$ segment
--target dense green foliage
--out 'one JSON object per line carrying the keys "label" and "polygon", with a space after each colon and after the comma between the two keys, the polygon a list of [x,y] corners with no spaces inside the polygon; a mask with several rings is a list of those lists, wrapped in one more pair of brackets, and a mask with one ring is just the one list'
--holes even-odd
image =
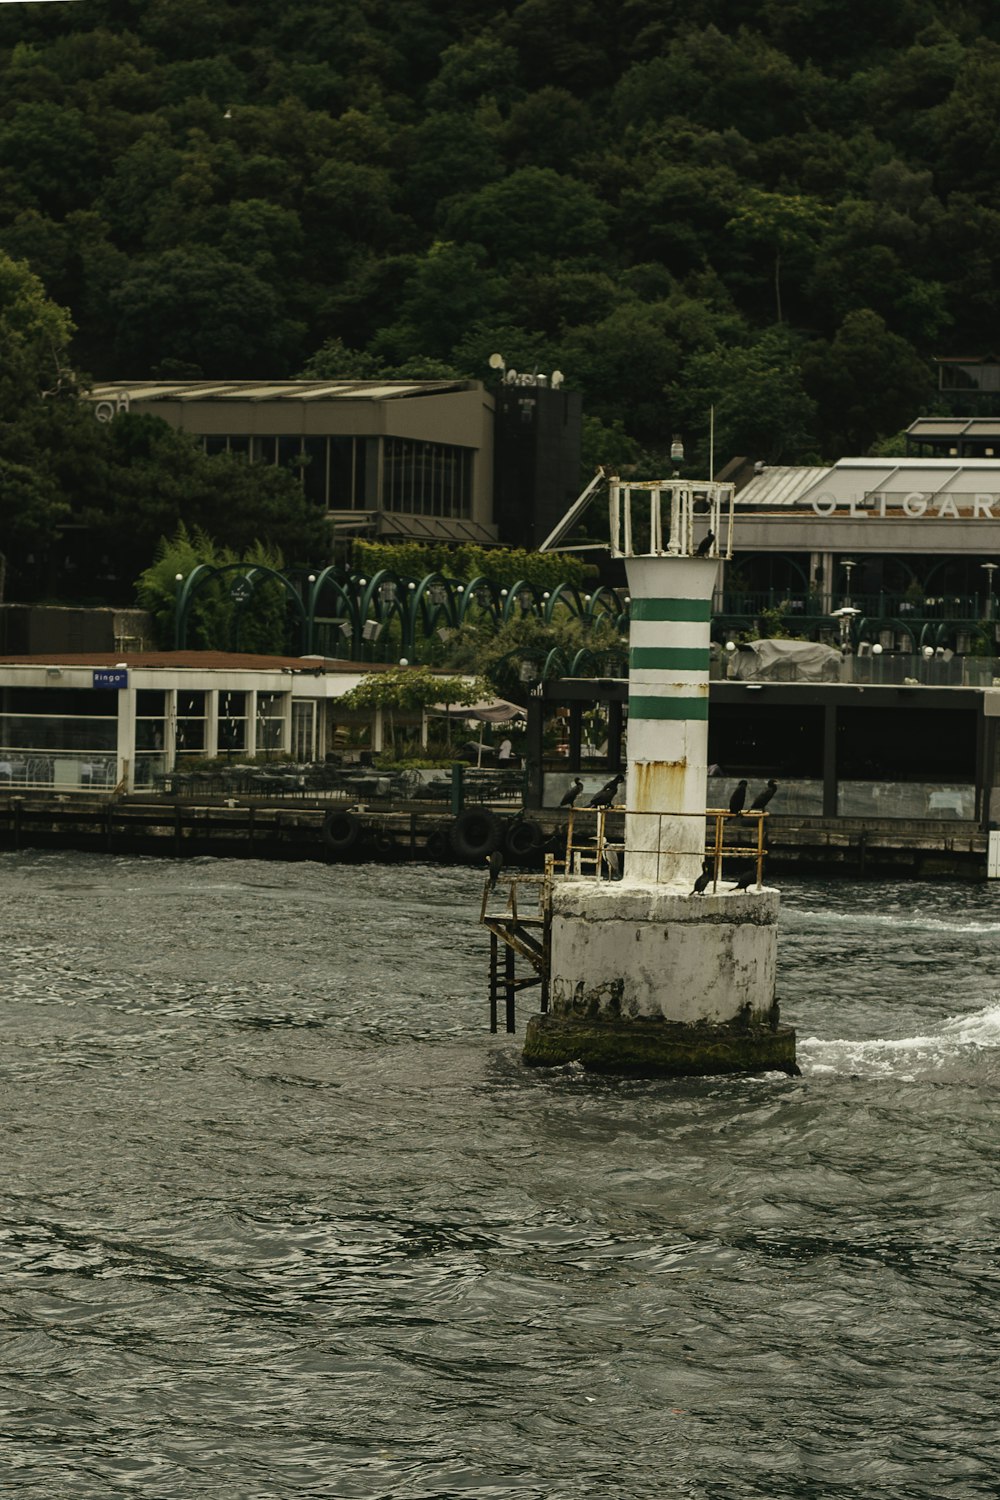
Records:
{"label": "dense green foliage", "polygon": [[[256,0],[88,0],[88,4],[0,6],[0,248],[27,263],[76,325],[71,361],[100,379],[189,374],[219,377],[448,372],[484,377],[493,349],[519,369],[559,367],[586,398],[588,454],[660,455],[681,430],[693,468],[704,463],[708,406],[716,406],[716,451],[780,461],[855,452],[886,438],[935,401],[931,355],[980,352],[998,318],[995,110],[1000,87],[1000,11],[986,0],[598,0],[497,0],[485,7],[463,0],[305,0],[279,7]],[[55,503],[44,481],[15,466],[4,471],[5,494],[41,511]]]}
{"label": "dense green foliage", "polygon": [[[160,539],[154,563],[141,574],[136,585],[137,602],[152,615],[158,646],[168,649],[174,646],[178,595],[181,581],[202,567],[204,581],[192,591],[185,621],[186,646],[191,649],[230,650],[267,654],[300,654],[302,650],[301,615],[289,606],[288,589],[272,576],[283,569],[282,553],[257,542],[239,551],[218,544],[198,526],[190,530],[182,522],[170,540]],[[241,604],[233,595],[233,585],[242,574],[256,577],[251,599]],[[247,565],[236,570],[236,563]]]}
{"label": "dense green foliage", "polygon": [[470,544],[453,547],[415,543],[386,543],[357,540],[353,547],[353,570],[356,575],[366,574],[370,578],[382,568],[415,581],[437,572],[448,578],[466,582],[483,577],[500,589],[523,582],[532,585],[537,591],[552,590],[562,583],[581,588],[598,574],[596,567],[577,556],[560,553],[541,553],[509,548],[486,548]]}
{"label": "dense green foliage", "polygon": [[225,455],[207,457],[188,436],[147,415],[122,413],[110,425],[96,422],[91,405],[81,400],[69,353],[74,328],[67,312],[48,299],[38,277],[0,251],[0,554],[7,559],[10,590],[23,599],[55,593],[62,602],[132,603],[134,579],[152,558],[160,538],[173,532],[181,522],[222,540],[240,556],[256,545],[275,548],[291,559],[305,561],[323,555],[329,544],[325,526],[291,473],[280,468],[252,465]]}

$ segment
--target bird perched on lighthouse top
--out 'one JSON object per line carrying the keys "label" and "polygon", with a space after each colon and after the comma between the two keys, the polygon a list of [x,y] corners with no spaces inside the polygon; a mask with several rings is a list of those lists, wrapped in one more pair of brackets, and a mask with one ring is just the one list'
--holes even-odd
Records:
{"label": "bird perched on lighthouse top", "polygon": [[715,539],[714,533],[710,530],[695,550],[695,556],[702,557],[706,556],[709,552]]}

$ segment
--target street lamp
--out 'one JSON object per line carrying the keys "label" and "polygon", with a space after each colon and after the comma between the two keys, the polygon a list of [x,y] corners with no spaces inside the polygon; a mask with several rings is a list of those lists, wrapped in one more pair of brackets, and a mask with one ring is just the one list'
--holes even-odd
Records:
{"label": "street lamp", "polygon": [[855,560],[847,559],[843,559],[841,564],[845,571],[847,580],[846,585],[845,606],[851,606],[851,575],[853,570],[857,564]]}
{"label": "street lamp", "polygon": [[840,646],[843,653],[849,651],[851,644],[852,624],[855,618],[862,613],[860,609],[850,605],[846,605],[832,613],[832,618],[839,620],[840,640]]}

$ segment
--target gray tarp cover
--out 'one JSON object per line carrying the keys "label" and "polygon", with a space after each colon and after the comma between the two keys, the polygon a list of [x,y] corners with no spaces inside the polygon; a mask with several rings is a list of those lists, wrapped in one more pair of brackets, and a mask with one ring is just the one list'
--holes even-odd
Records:
{"label": "gray tarp cover", "polygon": [[745,643],[735,654],[733,675],[740,680],[795,680],[817,682],[839,680],[842,658],[839,650],[822,644],[799,641],[762,639]]}
{"label": "gray tarp cover", "polygon": [[436,705],[429,708],[427,712],[434,715],[444,715],[457,720],[475,720],[487,723],[503,723],[518,718],[526,718],[526,711],[520,707],[502,700],[488,700],[469,705]]}

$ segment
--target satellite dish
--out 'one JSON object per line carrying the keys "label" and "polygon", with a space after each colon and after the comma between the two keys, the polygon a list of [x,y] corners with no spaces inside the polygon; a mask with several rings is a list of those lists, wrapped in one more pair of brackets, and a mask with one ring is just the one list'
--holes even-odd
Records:
{"label": "satellite dish", "polygon": [[550,384],[552,389],[556,389],[560,388],[564,380],[564,376],[562,370],[554,370],[551,375]]}
{"label": "satellite dish", "polygon": [[518,380],[518,372],[512,368],[507,370],[504,377],[505,383],[510,384],[515,384]]}
{"label": "satellite dish", "polygon": [[492,353],[489,357],[488,363],[490,368],[496,370],[503,370],[506,368],[504,356],[498,353]]}

